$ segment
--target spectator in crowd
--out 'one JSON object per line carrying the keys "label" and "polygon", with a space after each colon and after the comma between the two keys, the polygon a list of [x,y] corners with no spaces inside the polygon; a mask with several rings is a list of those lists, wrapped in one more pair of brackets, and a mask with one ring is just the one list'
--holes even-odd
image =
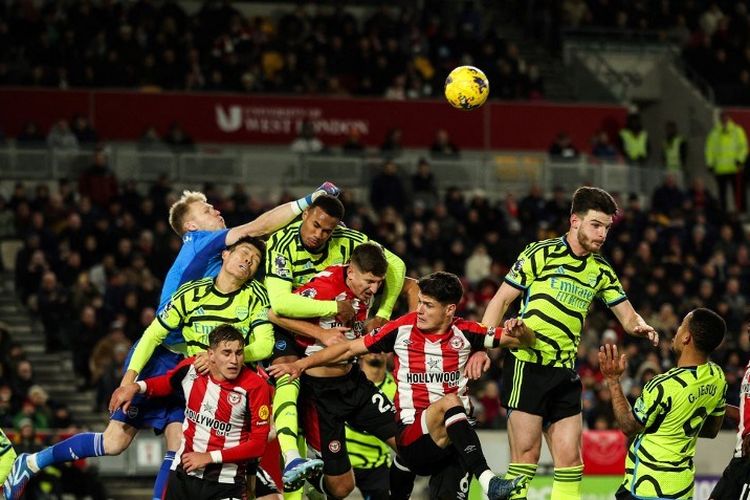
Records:
{"label": "spectator in crowd", "polygon": [[16,144],[21,148],[37,148],[45,146],[45,138],[39,130],[38,125],[33,122],[29,122],[24,125],[22,132],[16,137]]}
{"label": "spectator in crowd", "polygon": [[370,201],[372,206],[377,210],[381,210],[387,207],[391,207],[402,213],[406,203],[406,195],[403,183],[398,173],[398,167],[395,162],[391,160],[387,160],[383,166],[381,172],[372,179],[370,191]]}
{"label": "spectator in crowd", "polygon": [[73,117],[72,126],[72,131],[76,138],[79,145],[86,147],[92,147],[99,142],[98,135],[85,115],[78,114]]}
{"label": "spectator in crowd", "polygon": [[71,130],[68,121],[63,119],[58,121],[51,129],[47,137],[47,146],[55,151],[74,152],[78,150],[79,146],[78,140]]}
{"label": "spectator in crowd", "polygon": [[435,139],[429,151],[433,159],[442,159],[459,158],[459,149],[455,144],[451,142],[448,132],[444,129],[438,129],[435,134]]}
{"label": "spectator in crowd", "polygon": [[96,309],[91,305],[86,305],[80,310],[78,322],[73,329],[73,336],[76,340],[73,346],[73,363],[75,372],[83,381],[81,385],[82,389],[91,387],[92,377],[89,360],[94,347],[97,341],[102,337],[103,333],[97,315]]}
{"label": "spectator in crowd", "polygon": [[677,180],[682,180],[683,173],[686,165],[688,149],[686,139],[678,133],[677,126],[674,121],[668,121],[665,126],[665,137],[662,150],[662,155],[665,167],[671,174],[675,175]]}
{"label": "spectator in crowd", "polygon": [[715,177],[719,192],[719,203],[721,210],[729,210],[728,193],[734,193],[734,205],[736,210],[744,210],[745,204],[745,187],[743,183],[743,173],[748,153],[748,145],[745,130],[733,121],[726,111],[722,111],[719,116],[719,120],[710,132],[706,141],[705,150],[706,167]]}
{"label": "spectator in crowd", "polygon": [[397,128],[391,128],[388,132],[380,148],[381,155],[382,155],[388,158],[394,158],[400,155],[402,151],[402,137],[403,133],[401,129]]}
{"label": "spectator in crowd", "polygon": [[162,152],[169,151],[167,144],[160,136],[155,126],[149,126],[142,134],[138,141],[138,150],[143,151]]}
{"label": "spectator in crowd", "polygon": [[652,210],[657,214],[668,215],[673,211],[681,208],[686,195],[682,191],[678,186],[675,173],[670,173],[665,176],[663,184],[658,187],[654,192],[651,205]]}
{"label": "spectator in crowd", "polygon": [[13,397],[17,398],[17,400],[22,401],[26,399],[29,389],[36,383],[34,377],[33,369],[31,364],[28,360],[22,359],[16,364],[14,373],[12,377],[11,386]]}
{"label": "spectator in crowd", "polygon": [[179,123],[171,123],[164,140],[167,145],[173,152],[178,153],[190,152],[194,151],[195,147],[193,139],[186,133]]}
{"label": "spectator in crowd", "polygon": [[562,131],[557,134],[556,140],[549,146],[548,153],[552,160],[565,161],[576,160],[580,153],[573,143],[569,135],[566,132]]}
{"label": "spectator in crowd", "polygon": [[618,154],[616,149],[610,140],[609,135],[605,130],[599,130],[592,139],[592,148],[591,152],[593,157],[603,162],[615,162],[618,158]]}
{"label": "spectator in crowd", "polygon": [[316,135],[313,123],[309,120],[305,120],[300,125],[298,137],[291,143],[291,151],[300,154],[313,154],[325,152],[326,147],[322,141]]}
{"label": "spectator in crowd", "polygon": [[349,156],[359,156],[364,155],[365,147],[361,140],[361,132],[355,127],[350,127],[345,141],[342,145],[342,153]]}
{"label": "spectator in crowd", "polygon": [[95,151],[93,157],[93,164],[86,168],[81,174],[78,181],[78,189],[80,195],[89,198],[94,205],[102,209],[108,208],[110,204],[118,195],[119,188],[117,179],[114,173],[109,169],[106,149],[102,147],[98,147]]}
{"label": "spectator in crowd", "polygon": [[642,126],[640,114],[636,112],[632,112],[627,117],[625,126],[619,131],[620,145],[620,150],[626,162],[632,166],[645,166],[650,152],[650,147],[648,133]]}
{"label": "spectator in crowd", "polygon": [[428,211],[432,209],[438,199],[438,193],[435,176],[431,169],[430,163],[424,158],[420,158],[417,165],[417,169],[411,178],[411,193],[414,200],[423,202]]}
{"label": "spectator in crowd", "polygon": [[38,314],[44,328],[46,352],[57,352],[68,345],[67,333],[65,329],[68,323],[69,297],[67,290],[58,282],[56,274],[52,271],[46,271],[42,277],[40,289],[37,295],[35,308],[31,308]]}

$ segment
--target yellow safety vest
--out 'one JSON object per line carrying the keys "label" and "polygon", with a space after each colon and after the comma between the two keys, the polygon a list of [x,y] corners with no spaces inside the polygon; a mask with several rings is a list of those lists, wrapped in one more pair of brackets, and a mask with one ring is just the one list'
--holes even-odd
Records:
{"label": "yellow safety vest", "polygon": [[707,140],[705,149],[706,163],[709,169],[713,170],[715,174],[720,175],[735,174],[738,170],[737,163],[744,163],[748,154],[748,148],[746,135],[744,129],[730,120],[727,124],[726,128],[722,127],[720,123],[715,126],[710,133]]}
{"label": "yellow safety vest", "polygon": [[668,170],[677,172],[681,171],[683,167],[680,153],[681,147],[684,141],[683,137],[677,135],[672,139],[671,143],[666,139],[664,143],[664,150],[666,166]]}
{"label": "yellow safety vest", "polygon": [[621,129],[620,134],[626,155],[628,159],[635,161],[646,159],[647,155],[647,133],[644,129],[636,135],[628,129]]}

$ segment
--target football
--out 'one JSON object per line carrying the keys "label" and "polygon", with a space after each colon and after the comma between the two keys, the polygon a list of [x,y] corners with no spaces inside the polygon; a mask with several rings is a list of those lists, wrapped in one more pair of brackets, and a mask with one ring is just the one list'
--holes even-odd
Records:
{"label": "football", "polygon": [[456,108],[466,110],[471,110],[482,106],[485,102],[489,94],[489,83],[487,78],[481,70],[472,66],[460,66],[451,71],[445,82],[444,94],[449,103]]}

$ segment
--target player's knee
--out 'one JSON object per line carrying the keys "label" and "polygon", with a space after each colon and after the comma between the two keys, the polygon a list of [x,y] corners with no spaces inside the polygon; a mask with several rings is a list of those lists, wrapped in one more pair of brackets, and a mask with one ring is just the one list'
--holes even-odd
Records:
{"label": "player's knee", "polygon": [[103,433],[103,442],[105,454],[110,456],[119,455],[129,446],[132,441],[132,437],[118,428],[109,426]]}
{"label": "player's knee", "polygon": [[337,499],[343,499],[348,497],[354,490],[354,484],[353,475],[337,476],[335,480],[330,480],[327,476],[326,481],[326,489],[329,497],[333,497]]}
{"label": "player's knee", "polygon": [[442,398],[441,403],[441,408],[443,412],[455,407],[459,407],[463,408],[463,404],[459,398],[456,394],[448,394]]}

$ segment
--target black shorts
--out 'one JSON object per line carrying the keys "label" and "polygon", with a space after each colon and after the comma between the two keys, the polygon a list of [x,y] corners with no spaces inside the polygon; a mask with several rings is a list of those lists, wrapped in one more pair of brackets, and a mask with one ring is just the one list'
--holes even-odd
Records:
{"label": "black shorts", "polygon": [[300,397],[302,425],[309,445],[321,455],[324,462],[323,473],[329,475],[338,475],[346,473],[351,467],[346,448],[345,423],[357,431],[367,432],[384,441],[394,437],[398,431],[394,416],[395,410],[389,399],[361,372],[355,363],[346,375],[338,377],[313,377],[303,373],[301,380]]}
{"label": "black shorts", "polygon": [[260,467],[258,467],[255,476],[255,497],[259,498],[268,495],[275,494],[279,494],[280,492],[272,477],[264,470]]}
{"label": "black shorts", "polygon": [[455,453],[452,447],[440,448],[431,437],[427,428],[425,411],[417,413],[415,423],[401,426],[396,440],[398,451],[399,461],[417,475],[430,476],[452,463]]}
{"label": "black shorts", "polygon": [[582,384],[578,375],[573,369],[547,366],[521,361],[508,351],[505,357],[502,378],[501,404],[508,410],[517,410],[543,417],[545,426],[568,417],[581,413]]}
{"label": "black shorts", "polygon": [[744,457],[740,458],[732,458],[712,492],[710,498],[717,500],[746,500],[750,499],[750,458]]}
{"label": "black shorts", "polygon": [[472,478],[471,473],[467,471],[461,463],[457,455],[454,454],[449,461],[440,469],[434,472],[430,478],[429,483],[429,498],[439,500],[465,500],[469,498],[469,489]]}
{"label": "black shorts", "polygon": [[621,485],[617,491],[616,491],[615,495],[615,499],[618,500],[639,500],[638,498],[634,496],[627,490],[622,486]]}
{"label": "black shorts", "polygon": [[180,470],[171,471],[165,494],[165,500],[183,500],[189,498],[193,500],[224,500],[235,499],[239,500],[245,498],[245,490],[246,486],[244,482],[238,483],[222,483],[206,480],[191,476]]}
{"label": "black shorts", "polygon": [[389,498],[390,482],[390,469],[387,464],[383,464],[377,467],[366,469],[354,468],[355,484],[360,491],[363,497],[369,500],[386,500]]}
{"label": "black shorts", "polygon": [[293,356],[300,357],[304,356],[304,351],[297,345],[294,334],[274,324],[274,343],[273,352],[270,358],[272,361],[280,357],[287,356]]}

